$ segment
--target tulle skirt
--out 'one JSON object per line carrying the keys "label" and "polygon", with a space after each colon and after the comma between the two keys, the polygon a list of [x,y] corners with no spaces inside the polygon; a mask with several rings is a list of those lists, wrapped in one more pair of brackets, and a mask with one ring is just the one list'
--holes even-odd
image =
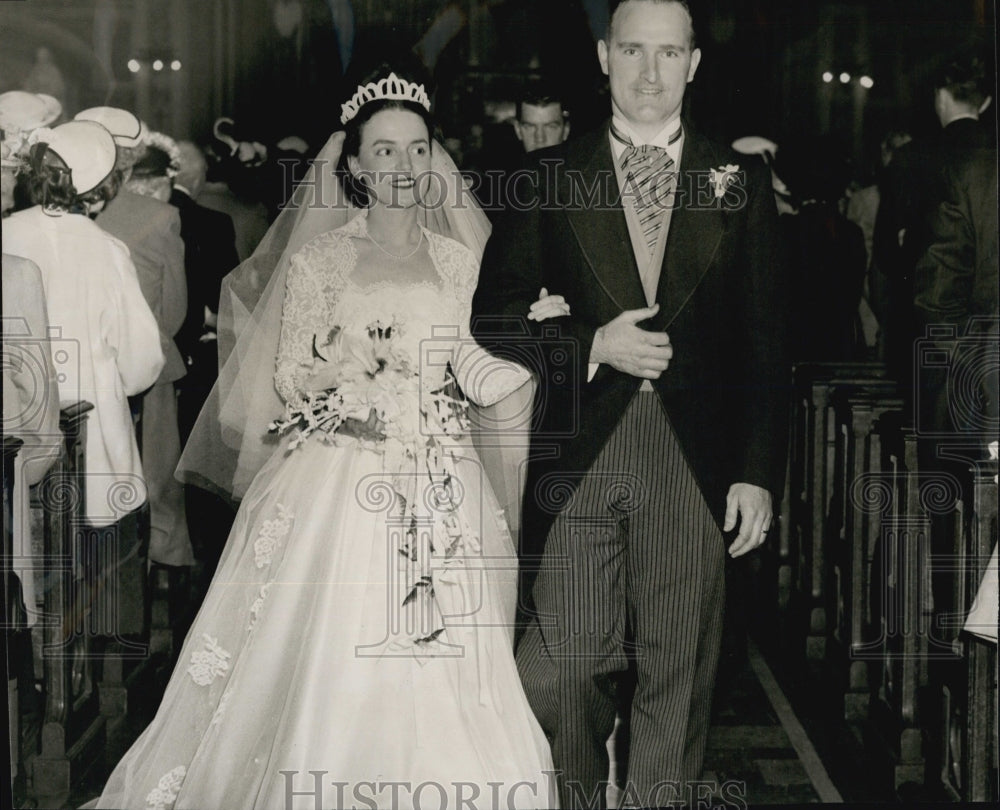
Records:
{"label": "tulle skirt", "polygon": [[400,613],[399,537],[384,456],[350,440],[330,446],[313,439],[291,453],[280,448],[256,477],[242,504],[210,590],[186,640],[157,715],[115,769],[97,805],[106,808],[261,808],[286,810],[345,807],[553,807],[555,802],[548,744],[524,697],[511,649],[517,566],[514,547],[472,447],[457,465],[463,521],[479,530],[476,549],[434,581],[435,598],[447,628],[433,643],[415,645],[406,639],[407,616]]}

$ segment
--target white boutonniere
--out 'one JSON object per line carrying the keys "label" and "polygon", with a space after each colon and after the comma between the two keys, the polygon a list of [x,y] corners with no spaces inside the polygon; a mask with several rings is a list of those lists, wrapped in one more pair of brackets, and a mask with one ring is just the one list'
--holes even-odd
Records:
{"label": "white boutonniere", "polygon": [[739,165],[733,164],[728,164],[718,169],[711,169],[710,172],[716,198],[720,199],[724,197],[729,186],[736,181],[736,174],[740,169]]}

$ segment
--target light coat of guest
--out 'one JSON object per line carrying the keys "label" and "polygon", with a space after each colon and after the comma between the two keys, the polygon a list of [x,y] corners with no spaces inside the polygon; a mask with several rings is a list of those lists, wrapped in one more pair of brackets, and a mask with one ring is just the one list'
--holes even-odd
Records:
{"label": "light coat of guest", "polygon": [[[116,521],[115,499],[125,491],[116,489],[116,483],[131,487],[144,481],[127,398],[151,387],[165,365],[156,321],[142,294],[127,246],[104,232],[77,206],[41,205],[42,197],[36,197],[39,204],[10,216],[3,224],[4,251],[34,261],[41,273],[50,325],[62,342],[51,342],[53,353],[63,349],[70,353],[69,362],[59,363],[63,379],[59,394],[63,406],[85,399],[95,406],[88,419],[86,444],[87,484],[85,512],[88,522],[100,527]],[[49,160],[69,166],[70,188],[79,205],[98,205],[86,197],[99,188],[114,170],[114,144],[109,133],[95,123],[71,122],[53,130],[44,156],[35,151],[37,164]],[[130,510],[142,503],[146,495],[141,487],[128,504]]]}
{"label": "light coat of guest", "polygon": [[28,488],[40,482],[57,458],[63,444],[59,424],[59,392],[55,369],[48,346],[48,321],[40,272],[32,262],[19,257],[2,254],[2,296],[4,361],[3,370],[3,434],[20,439],[23,443],[15,460],[14,487],[11,505],[13,570],[20,582],[27,627],[33,626],[37,620],[31,536]]}
{"label": "light coat of guest", "polygon": [[144,298],[126,245],[103,231],[90,219],[117,190],[114,142],[110,133],[97,123],[76,121],[59,126],[30,148],[29,192],[35,205],[4,220],[3,228],[4,249],[33,261],[41,272],[49,321],[53,331],[49,343],[54,363],[60,367],[60,395],[63,406],[82,400],[94,404],[87,418],[84,448],[86,471],[79,563],[90,608],[92,632],[117,638],[142,633],[145,626],[145,586],[147,570],[146,489],[128,398],[152,387],[164,365],[156,320]]}

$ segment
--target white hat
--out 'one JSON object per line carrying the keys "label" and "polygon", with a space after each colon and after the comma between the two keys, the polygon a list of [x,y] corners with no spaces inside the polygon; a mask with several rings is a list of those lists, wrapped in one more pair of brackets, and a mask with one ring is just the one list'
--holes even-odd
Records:
{"label": "white hat", "polygon": [[740,154],[753,155],[765,155],[772,160],[777,153],[779,147],[775,142],[760,136],[745,136],[734,141],[731,145],[732,149]]}
{"label": "white hat", "polygon": [[147,134],[147,128],[136,115],[126,110],[112,107],[94,107],[79,112],[73,119],[77,121],[89,121],[98,123],[105,127],[112,135],[116,144],[123,147],[137,147],[142,144]]}
{"label": "white hat", "polygon": [[62,111],[61,102],[49,95],[33,93],[17,90],[0,93],[0,129],[10,133],[26,132],[49,125],[59,117]]}
{"label": "white hat", "polygon": [[47,144],[50,151],[54,152],[70,169],[72,183],[78,194],[85,194],[100,185],[111,173],[115,166],[116,152],[115,144],[111,133],[101,125],[91,121],[73,121],[59,126],[38,137],[38,141]]}

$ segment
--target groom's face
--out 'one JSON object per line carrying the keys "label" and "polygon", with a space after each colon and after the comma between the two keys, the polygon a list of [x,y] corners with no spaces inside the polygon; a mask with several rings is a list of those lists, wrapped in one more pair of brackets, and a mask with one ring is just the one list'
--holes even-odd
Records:
{"label": "groom's face", "polygon": [[626,120],[641,134],[654,136],[669,120],[680,112],[687,83],[693,79],[700,60],[700,51],[692,46],[692,24],[686,9],[678,3],[647,0],[629,0],[616,8],[608,39],[598,43],[598,54],[603,71],[608,77],[615,112]]}

